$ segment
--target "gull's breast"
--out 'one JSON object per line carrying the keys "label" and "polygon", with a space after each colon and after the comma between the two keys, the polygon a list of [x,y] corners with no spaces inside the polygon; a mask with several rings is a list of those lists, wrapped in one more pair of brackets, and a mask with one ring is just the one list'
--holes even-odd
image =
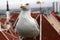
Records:
{"label": "gull's breast", "polygon": [[21,36],[26,37],[30,37],[37,36],[39,32],[39,30],[35,22],[36,21],[31,20],[33,19],[24,18],[20,18],[18,22],[17,23],[16,28],[16,32]]}

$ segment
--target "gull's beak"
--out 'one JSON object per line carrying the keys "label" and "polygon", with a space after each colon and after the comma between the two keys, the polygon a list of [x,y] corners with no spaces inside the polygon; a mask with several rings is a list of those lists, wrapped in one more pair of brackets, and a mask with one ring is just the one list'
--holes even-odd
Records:
{"label": "gull's beak", "polygon": [[21,8],[25,8],[25,7],[22,3],[20,7]]}

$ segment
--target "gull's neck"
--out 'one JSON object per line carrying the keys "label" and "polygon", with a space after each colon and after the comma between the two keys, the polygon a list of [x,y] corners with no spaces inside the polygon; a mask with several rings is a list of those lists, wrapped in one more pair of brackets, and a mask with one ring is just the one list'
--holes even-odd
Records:
{"label": "gull's neck", "polygon": [[31,10],[26,10],[28,11],[22,10],[20,14],[20,17],[27,17],[25,18],[31,17]]}

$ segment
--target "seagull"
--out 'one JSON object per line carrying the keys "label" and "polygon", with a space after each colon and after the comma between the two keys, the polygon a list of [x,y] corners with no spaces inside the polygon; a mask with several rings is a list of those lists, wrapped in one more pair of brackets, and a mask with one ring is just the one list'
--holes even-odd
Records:
{"label": "seagull", "polygon": [[39,27],[38,29],[39,26],[36,20],[37,19],[32,18],[31,13],[31,9],[29,4],[28,3],[24,5],[22,3],[20,9],[21,7],[21,11],[18,18],[19,19],[16,25],[15,32],[16,32],[21,36],[26,38],[27,37],[35,37],[36,39],[36,37],[39,33]]}
{"label": "seagull", "polygon": [[5,24],[1,22],[1,18],[0,21],[0,31],[8,30],[11,26],[10,25],[8,21],[9,21],[9,13],[10,15],[9,11],[9,7],[8,2],[7,0],[6,11],[7,20]]}

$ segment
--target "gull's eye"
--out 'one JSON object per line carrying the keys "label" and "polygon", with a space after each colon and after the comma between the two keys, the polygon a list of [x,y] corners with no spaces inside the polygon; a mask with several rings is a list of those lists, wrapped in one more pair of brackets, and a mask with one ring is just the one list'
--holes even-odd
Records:
{"label": "gull's eye", "polygon": [[26,3],[27,6],[30,4]]}

